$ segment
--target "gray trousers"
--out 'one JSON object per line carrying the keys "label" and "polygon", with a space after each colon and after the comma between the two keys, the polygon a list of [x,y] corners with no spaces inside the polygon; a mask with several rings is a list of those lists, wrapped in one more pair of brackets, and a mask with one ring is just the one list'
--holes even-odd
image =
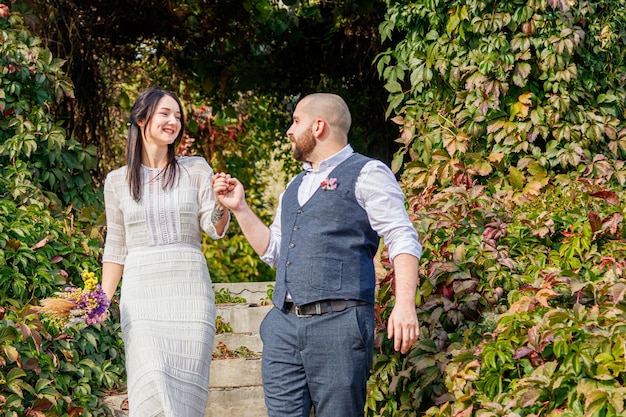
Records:
{"label": "gray trousers", "polygon": [[343,311],[307,317],[300,317],[277,308],[271,309],[262,322],[260,332],[263,343],[262,372],[266,403],[269,417],[309,417],[313,405],[316,417],[363,417],[366,395],[366,386],[373,358],[374,324],[373,305],[351,307]]}

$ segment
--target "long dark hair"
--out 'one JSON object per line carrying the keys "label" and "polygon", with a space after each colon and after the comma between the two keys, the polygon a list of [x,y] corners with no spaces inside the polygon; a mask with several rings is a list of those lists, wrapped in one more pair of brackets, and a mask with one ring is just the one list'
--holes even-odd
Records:
{"label": "long dark hair", "polygon": [[[176,149],[182,137],[185,126],[185,119],[182,105],[179,99],[172,92],[156,87],[151,87],[139,94],[131,109],[130,124],[126,147],[127,179],[132,196],[135,201],[140,202],[142,195],[141,172],[143,143],[143,139],[147,127],[156,109],[158,103],[163,96],[167,95],[171,97],[178,103],[181,113],[181,128],[176,139],[172,144],[168,145],[168,162],[165,168],[160,174],[165,177],[164,188],[171,187],[175,182],[178,172],[178,164],[176,156]],[[146,121],[142,130],[138,124],[141,121]]]}

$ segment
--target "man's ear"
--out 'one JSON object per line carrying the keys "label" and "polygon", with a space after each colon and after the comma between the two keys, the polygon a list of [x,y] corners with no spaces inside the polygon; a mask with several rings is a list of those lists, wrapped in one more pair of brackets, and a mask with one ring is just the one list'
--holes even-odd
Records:
{"label": "man's ear", "polygon": [[313,134],[316,138],[320,138],[324,133],[324,132],[327,128],[327,125],[324,119],[320,118],[318,118],[313,122],[312,127]]}

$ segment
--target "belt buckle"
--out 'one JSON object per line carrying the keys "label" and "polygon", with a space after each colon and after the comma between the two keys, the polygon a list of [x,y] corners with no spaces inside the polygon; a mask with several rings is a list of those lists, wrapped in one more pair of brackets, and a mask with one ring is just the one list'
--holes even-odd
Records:
{"label": "belt buckle", "polygon": [[301,311],[301,307],[296,305],[294,305],[295,309],[295,313],[297,317],[312,317],[312,315],[310,314],[303,314]]}

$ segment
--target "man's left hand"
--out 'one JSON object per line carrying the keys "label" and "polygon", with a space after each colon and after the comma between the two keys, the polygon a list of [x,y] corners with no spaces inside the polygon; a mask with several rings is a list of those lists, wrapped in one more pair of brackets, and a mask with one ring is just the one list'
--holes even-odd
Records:
{"label": "man's left hand", "polygon": [[407,303],[404,305],[396,304],[393,309],[388,321],[388,337],[394,339],[394,349],[403,353],[408,352],[417,339],[420,331],[415,306],[414,304]]}

